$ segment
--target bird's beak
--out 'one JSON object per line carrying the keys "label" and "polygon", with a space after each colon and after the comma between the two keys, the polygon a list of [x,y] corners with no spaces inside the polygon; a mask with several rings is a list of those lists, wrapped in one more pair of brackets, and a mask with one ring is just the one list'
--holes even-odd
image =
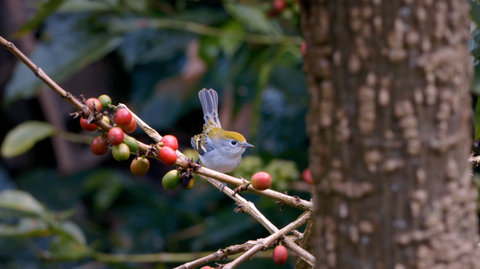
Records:
{"label": "bird's beak", "polygon": [[254,145],[250,144],[247,142],[246,142],[242,144],[243,147],[248,148],[254,147]]}

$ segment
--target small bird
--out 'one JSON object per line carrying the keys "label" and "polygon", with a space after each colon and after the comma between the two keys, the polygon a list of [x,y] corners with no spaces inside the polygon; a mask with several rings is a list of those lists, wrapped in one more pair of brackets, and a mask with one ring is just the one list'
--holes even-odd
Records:
{"label": "small bird", "polygon": [[218,95],[216,91],[212,89],[204,89],[198,93],[204,116],[205,123],[203,127],[203,132],[191,138],[191,146],[198,152],[201,163],[206,167],[217,171],[225,173],[233,171],[241,162],[244,151],[249,147],[254,147],[248,143],[243,135],[239,133],[222,129],[218,115]]}

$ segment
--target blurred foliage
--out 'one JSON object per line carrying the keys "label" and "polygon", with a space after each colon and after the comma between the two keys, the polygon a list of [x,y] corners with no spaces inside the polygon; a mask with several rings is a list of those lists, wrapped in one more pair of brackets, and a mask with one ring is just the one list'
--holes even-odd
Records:
{"label": "blurred foliage", "polygon": [[[299,169],[307,166],[308,139],[305,133],[305,118],[308,102],[300,52],[299,11],[296,0],[288,0],[288,9],[273,15],[271,3],[266,1],[232,2],[89,0],[36,0],[37,12],[17,33],[17,37],[34,31],[39,41],[29,57],[57,82],[65,82],[77,72],[107,57],[114,58],[126,76],[127,89],[109,89],[114,102],[126,102],[144,120],[163,134],[168,131],[179,135],[182,149],[189,149],[189,137],[201,131],[202,117],[197,94],[199,88],[214,88],[219,92],[221,101],[230,99],[232,116],[227,119],[229,125],[248,130],[247,137],[256,146],[234,174],[247,178],[262,169],[272,173],[274,188],[310,200],[310,194],[289,189],[290,183],[299,180]],[[234,213],[235,203],[199,178],[192,190],[165,191],[159,181],[168,168],[157,162],[152,163],[152,170],[143,178],[132,176],[128,170],[128,162],[116,163],[110,158],[87,170],[64,175],[55,170],[55,163],[46,152],[52,152],[51,145],[40,141],[56,133],[46,123],[28,122],[12,130],[2,145],[2,157],[17,156],[29,150],[31,162],[41,162],[16,171],[9,170],[8,164],[0,165],[0,236],[0,268],[69,268],[85,264],[98,258],[99,253],[123,254],[212,251],[268,235],[267,231],[247,215]],[[35,98],[42,83],[20,62],[15,68],[2,97],[4,108],[11,109],[20,100]],[[297,209],[281,208],[272,200],[245,193],[274,224],[281,227],[295,219],[300,213]],[[191,79],[185,70],[191,67],[192,56],[188,51],[196,41],[204,69],[197,78]],[[239,268],[261,268],[274,265],[271,259],[252,259]],[[136,268],[144,265],[128,263],[107,263],[101,268]],[[30,132],[31,124],[40,124],[44,132]],[[251,118],[241,125],[246,110],[250,110]],[[156,264],[156,268],[170,268],[175,264]],[[70,128],[68,132],[78,132],[78,127]],[[290,267],[295,263],[292,259],[284,268]],[[146,138],[137,132],[140,140]],[[98,89],[97,95],[105,93]]]}
{"label": "blurred foliage", "polygon": [[1,150],[1,155],[7,158],[15,157],[24,153],[29,150],[39,141],[48,137],[49,137],[55,133],[55,128],[51,125],[45,122],[35,121],[29,121],[21,124],[17,126],[9,132],[2,143]]}

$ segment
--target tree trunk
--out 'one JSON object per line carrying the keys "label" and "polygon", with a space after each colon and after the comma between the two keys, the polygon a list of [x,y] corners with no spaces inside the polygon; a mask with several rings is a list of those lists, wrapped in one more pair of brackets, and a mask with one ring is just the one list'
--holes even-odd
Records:
{"label": "tree trunk", "polygon": [[471,169],[468,160],[471,144],[471,110],[469,88],[472,75],[471,57],[467,47],[470,25],[468,0],[415,0],[370,1],[302,0],[302,25],[307,47],[304,67],[307,74],[311,105],[307,121],[309,134],[311,138],[310,165],[315,182],[315,198],[314,233],[312,240],[318,268],[480,268],[479,260],[475,254],[479,240],[477,222],[477,191],[471,181]]}

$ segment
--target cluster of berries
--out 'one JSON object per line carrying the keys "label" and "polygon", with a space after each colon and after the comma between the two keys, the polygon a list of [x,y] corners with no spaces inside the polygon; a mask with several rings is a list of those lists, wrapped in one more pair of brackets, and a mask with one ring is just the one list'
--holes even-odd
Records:
{"label": "cluster of berries", "polygon": [[[127,134],[134,132],[137,127],[136,121],[128,109],[122,108],[116,110],[112,119],[104,114],[101,119],[111,125],[113,120],[114,126],[106,132],[102,132],[102,134],[93,138],[90,147],[92,153],[96,155],[104,155],[111,149],[113,158],[118,161],[128,160],[132,152],[139,154],[139,142],[133,137]],[[173,165],[177,159],[176,151],[178,148],[178,142],[176,137],[172,135],[165,135],[158,145],[158,158],[167,165]],[[99,112],[104,108],[112,108],[111,99],[108,95],[102,95],[98,98],[88,98],[85,103],[92,112]],[[138,156],[132,160],[130,167],[131,172],[135,175],[142,176],[148,172],[150,165],[149,159],[144,156]],[[80,122],[81,127],[87,131],[94,131],[101,130],[96,124],[88,119],[81,117]]]}

